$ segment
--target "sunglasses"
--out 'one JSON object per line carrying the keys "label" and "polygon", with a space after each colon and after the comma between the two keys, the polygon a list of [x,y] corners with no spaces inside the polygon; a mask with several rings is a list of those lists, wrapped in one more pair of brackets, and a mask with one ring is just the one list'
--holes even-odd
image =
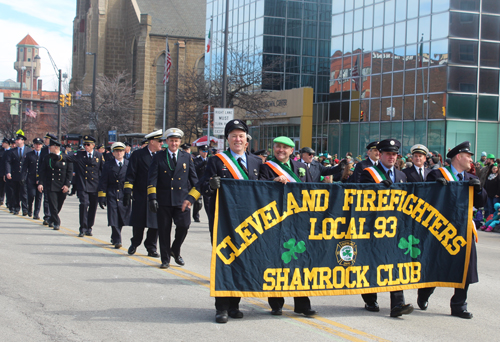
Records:
{"label": "sunglasses", "polygon": [[82,145],[86,146],[90,146],[92,144],[88,143],[85,143]]}

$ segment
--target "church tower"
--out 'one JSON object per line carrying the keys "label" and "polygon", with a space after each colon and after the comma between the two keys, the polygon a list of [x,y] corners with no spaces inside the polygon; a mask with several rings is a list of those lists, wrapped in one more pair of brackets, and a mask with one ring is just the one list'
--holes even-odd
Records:
{"label": "church tower", "polygon": [[14,64],[14,69],[18,72],[17,81],[26,84],[26,90],[37,90],[37,80],[40,76],[41,62],[40,64],[39,49],[37,43],[29,34],[21,40],[17,45],[16,61]]}

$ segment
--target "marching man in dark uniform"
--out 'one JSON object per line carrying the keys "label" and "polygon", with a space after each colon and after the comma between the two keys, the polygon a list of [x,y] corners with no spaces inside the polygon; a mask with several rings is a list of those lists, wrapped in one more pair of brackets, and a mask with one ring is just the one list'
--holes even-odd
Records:
{"label": "marching man in dark uniform", "polygon": [[61,144],[58,140],[50,139],[50,154],[44,157],[39,167],[39,173],[38,192],[45,192],[48,199],[51,216],[50,220],[53,225],[53,230],[59,230],[61,222],[59,217],[59,213],[62,207],[68,192],[73,172],[73,165],[64,160],[60,156],[60,148]]}
{"label": "marching man in dark uniform", "polygon": [[128,160],[129,158],[130,160],[131,154],[131,144],[128,142],[123,143],[125,144],[125,154],[124,158]]}
{"label": "marching man in dark uniform", "polygon": [[123,198],[124,194],[124,186],[127,169],[129,161],[124,158],[125,150],[125,145],[120,142],[115,142],[111,147],[114,159],[105,163],[103,168],[98,187],[99,205],[103,210],[107,205],[107,210],[108,226],[111,226],[111,242],[117,249],[122,247],[121,231],[123,226],[127,224],[130,220],[131,206],[124,206]]}
{"label": "marching man in dark uniform", "polygon": [[161,150],[163,131],[157,130],[145,136],[147,142],[145,147],[132,153],[127,169],[126,180],[124,187],[124,205],[129,206],[133,194],[133,199],[132,212],[129,223],[133,228],[133,234],[128,252],[131,255],[135,253],[138,246],[140,246],[143,239],[144,231],[146,227],[148,228],[146,238],[144,244],[150,257],[160,257],[157,251],[158,229],[157,216],[155,212],[151,211],[148,204],[147,189],[147,177],[154,154]]}
{"label": "marching man in dark uniform", "polygon": [[10,144],[8,149],[5,150],[2,160],[1,170],[2,176],[3,181],[4,179],[5,185],[6,207],[8,208],[10,213],[13,213],[13,206],[14,200],[13,202],[12,183],[12,179],[8,179],[6,176],[6,171],[7,159],[9,158],[9,154],[12,153],[13,149],[15,149],[15,141],[12,137],[12,139],[8,139]]}
{"label": "marching man in dark uniform", "polygon": [[[213,229],[215,212],[216,192],[220,185],[220,179],[223,178],[245,180],[257,180],[262,162],[259,157],[246,153],[248,142],[247,138],[248,128],[246,124],[239,120],[230,120],[225,127],[225,137],[228,141],[229,149],[223,152],[209,158],[205,173],[193,189],[192,188],[183,204],[182,211],[189,207],[203,194],[210,196],[209,210],[208,215],[211,240],[213,242]],[[228,320],[228,316],[234,318],[242,318],[243,314],[239,309],[240,297],[215,297],[216,314],[215,319],[217,323],[226,323]]]}
{"label": "marching man in dark uniform", "polygon": [[[436,181],[446,186],[450,181],[467,181],[469,185],[473,187],[474,191],[473,205],[477,208],[484,206],[486,202],[487,196],[486,192],[481,186],[480,180],[474,175],[466,172],[470,170],[473,154],[470,150],[470,143],[467,141],[456,146],[447,153],[447,158],[451,158],[451,165],[431,171],[427,177],[428,182]],[[473,238],[466,282],[465,289],[455,288],[454,296],[450,299],[451,315],[466,319],[470,319],[474,316],[467,310],[467,294],[469,285],[478,282],[476,245]],[[429,296],[434,292],[434,288],[421,289],[418,293],[418,303],[423,310],[427,309]],[[474,224],[473,233],[477,240],[477,232]]]}
{"label": "marching man in dark uniform", "polygon": [[[394,183],[404,183],[407,179],[405,174],[394,167],[401,144],[398,140],[392,139],[387,139],[379,142],[375,148],[380,152],[379,156],[378,165],[367,167],[361,173],[360,179],[359,183],[382,183],[388,187]],[[411,314],[415,308],[410,304],[405,304],[404,294],[403,291],[390,291],[391,308],[390,317],[397,317],[406,314]],[[377,301],[377,293],[370,293],[366,294],[361,294],[365,303],[365,310],[376,312],[380,310]]]}
{"label": "marching man in dark uniform", "polygon": [[[290,138],[282,136],[274,139],[273,144],[274,157],[265,163],[260,168],[260,172],[259,179],[263,180],[280,182],[284,184],[291,182],[312,182],[312,178],[308,166],[302,162],[296,161],[290,158],[293,152],[295,144]],[[294,297],[294,312],[303,314],[307,316],[312,316],[316,314],[316,311],[311,309],[310,301],[308,297]],[[280,297],[269,297],[268,300],[270,306],[272,315],[282,315],[282,308],[284,304],[284,298]]]}
{"label": "marching man in dark uniform", "polygon": [[5,201],[7,208],[10,198],[10,191],[8,191],[4,177],[5,175],[5,171],[6,157],[9,152],[10,148],[10,140],[4,137],[2,141],[2,146],[0,149],[0,205],[4,205],[4,198],[5,196]]}
{"label": "marching man in dark uniform", "polygon": [[409,168],[406,168],[402,170],[407,177],[407,182],[425,182],[427,177],[431,170],[426,168],[424,164],[426,160],[428,152],[429,154],[428,148],[421,144],[417,144],[413,146],[410,149],[412,156],[413,167]]}
{"label": "marching man in dark uniform", "polygon": [[300,150],[301,162],[305,164],[309,170],[311,177],[311,182],[320,182],[321,176],[325,176],[332,175],[340,173],[342,169],[340,165],[328,167],[323,166],[321,163],[313,159],[316,151],[309,147],[305,147]]}
{"label": "marching man in dark uniform", "polygon": [[[205,171],[208,161],[208,145],[198,146],[199,155],[195,158],[193,160],[197,175],[198,179],[201,179]],[[205,206],[205,210],[208,217],[208,210],[209,196],[203,194],[193,205],[193,218],[195,222],[200,222],[200,217],[199,213],[203,205]]]}
{"label": "marching man in dark uniform", "polygon": [[[50,140],[58,140],[56,136],[55,135],[48,132],[44,137],[43,142],[44,140],[44,145],[41,150],[40,153],[39,161],[41,162],[45,156],[49,154],[49,148]],[[49,209],[48,198],[43,193],[43,208],[44,210],[43,225],[49,225],[49,221],[50,215]]]}
{"label": "marching man in dark uniform", "polygon": [[74,164],[76,182],[74,182],[76,187],[78,197],[80,202],[79,211],[80,226],[79,229],[79,237],[88,236],[92,236],[92,228],[94,224],[98,201],[98,189],[99,179],[104,163],[104,159],[101,153],[94,150],[96,140],[91,136],[86,135],[83,137],[84,147],[84,151],[78,151],[73,155],[64,155],[63,160],[70,162]]}
{"label": "marching man in dark uniform", "polygon": [[16,148],[11,150],[7,157],[5,174],[7,179],[12,180],[12,200],[13,202],[11,206],[14,215],[18,215],[22,207],[22,212],[23,216],[27,216],[28,212],[27,195],[26,186],[21,173],[26,154],[32,150],[25,145],[26,138],[21,130],[18,130],[16,138]]}
{"label": "marching man in dark uniform", "polygon": [[[190,224],[190,211],[182,210],[183,199],[187,196],[190,186],[198,183],[198,179],[196,173],[193,161],[189,153],[179,150],[179,145],[184,134],[180,129],[172,128],[166,131],[164,136],[168,145],[168,150],[156,153],[149,168],[148,179],[148,189],[147,187],[150,211],[157,212],[160,254],[162,263],[160,267],[164,269],[170,267],[170,256],[172,256],[178,265],[183,266],[185,263],[180,254],[181,246],[187,235]],[[175,239],[171,245],[171,239],[172,219],[176,226]]]}
{"label": "marching man in dark uniform", "polygon": [[365,168],[372,166],[378,165],[379,155],[380,157],[379,151],[376,147],[379,142],[375,141],[376,142],[372,142],[366,146],[368,158],[356,164],[352,177],[353,183],[359,183],[361,174]]}
{"label": "marching man in dark uniform", "polygon": [[[43,143],[40,138],[35,138],[33,141],[34,150],[30,152],[26,155],[26,159],[23,164],[22,171],[22,178],[25,182],[27,187],[28,201],[28,215],[29,217],[33,216],[34,219],[38,220],[41,206],[42,194],[41,192],[37,191],[39,174],[39,165],[41,164],[42,160],[40,156]],[[34,210],[33,207],[33,202],[35,202]]]}

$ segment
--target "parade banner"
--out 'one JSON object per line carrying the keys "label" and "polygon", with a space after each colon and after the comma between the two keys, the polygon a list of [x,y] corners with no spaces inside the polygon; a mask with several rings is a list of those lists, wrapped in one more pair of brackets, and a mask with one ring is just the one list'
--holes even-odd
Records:
{"label": "parade banner", "polygon": [[217,195],[211,268],[211,296],[271,297],[324,296],[370,293],[429,287],[464,287],[473,236],[472,206],[473,192],[466,182],[450,182],[446,187],[436,183],[395,183],[388,188],[384,184],[298,183],[284,183],[223,179]]}

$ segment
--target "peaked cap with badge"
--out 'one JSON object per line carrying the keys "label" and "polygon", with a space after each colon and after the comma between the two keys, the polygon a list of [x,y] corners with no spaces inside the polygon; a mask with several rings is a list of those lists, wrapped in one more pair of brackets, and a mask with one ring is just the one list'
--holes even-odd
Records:
{"label": "peaked cap with badge", "polygon": [[248,133],[248,126],[243,121],[235,119],[228,122],[225,127],[224,132],[225,138],[227,139],[230,133],[234,130],[238,129],[243,131],[246,133]]}
{"label": "peaked cap with badge", "polygon": [[163,137],[163,132],[161,129],[150,133],[145,136],[145,139],[148,140],[158,139],[163,140],[162,135]]}
{"label": "peaked cap with badge", "polygon": [[398,153],[401,146],[401,144],[398,140],[394,139],[386,139],[379,142],[376,147],[380,152],[394,152]]}
{"label": "peaked cap with badge", "polygon": [[411,154],[419,153],[425,155],[426,157],[428,153],[429,155],[429,151],[427,147],[421,144],[417,144],[413,146],[412,145],[411,150],[410,148]]}
{"label": "peaked cap with badge", "polygon": [[456,146],[447,153],[447,158],[452,158],[460,153],[467,153],[471,155],[471,156],[475,154],[474,153],[470,151],[471,146],[469,141],[466,141]]}
{"label": "peaked cap with badge", "polygon": [[171,128],[167,130],[166,129],[164,136],[165,139],[172,138],[181,138],[184,136],[184,132],[181,130],[177,128]]}
{"label": "peaked cap with badge", "polygon": [[96,139],[93,137],[89,135],[85,135],[83,138],[83,143],[94,144],[96,143]]}
{"label": "peaked cap with badge", "polygon": [[116,151],[124,150],[126,145],[124,143],[120,142],[116,142],[111,145],[111,149],[113,152]]}

